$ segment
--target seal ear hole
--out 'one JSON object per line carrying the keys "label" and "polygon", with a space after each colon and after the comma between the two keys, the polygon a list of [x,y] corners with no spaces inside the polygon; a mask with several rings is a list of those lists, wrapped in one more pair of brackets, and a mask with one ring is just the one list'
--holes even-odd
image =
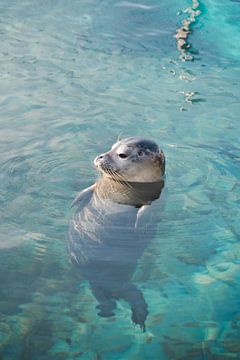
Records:
{"label": "seal ear hole", "polygon": [[139,152],[138,150],[138,155],[141,156],[145,155],[144,154],[144,151],[140,150]]}
{"label": "seal ear hole", "polygon": [[123,153],[118,154],[119,157],[123,159],[128,157],[127,156],[127,155]]}

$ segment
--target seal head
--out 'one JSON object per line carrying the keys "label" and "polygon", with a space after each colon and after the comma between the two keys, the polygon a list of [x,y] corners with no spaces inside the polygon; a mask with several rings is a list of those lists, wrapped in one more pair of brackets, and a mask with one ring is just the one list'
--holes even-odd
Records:
{"label": "seal head", "polygon": [[132,137],[124,139],[117,142],[112,146],[111,150],[96,157],[93,164],[98,168],[103,175],[120,181],[149,183],[153,182],[157,182],[161,180],[165,172],[165,157],[163,152],[154,141],[143,138],[135,137]]}

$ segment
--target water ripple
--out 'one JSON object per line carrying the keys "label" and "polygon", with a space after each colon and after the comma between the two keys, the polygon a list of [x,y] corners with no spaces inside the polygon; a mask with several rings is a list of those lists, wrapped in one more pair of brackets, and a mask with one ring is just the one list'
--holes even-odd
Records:
{"label": "water ripple", "polygon": [[[239,351],[239,258],[240,217],[239,204],[240,193],[239,172],[239,73],[238,28],[236,3],[212,1],[205,5],[196,1],[185,2],[133,1],[71,1],[62,0],[58,2],[9,0],[0,2],[1,71],[0,102],[1,113],[0,136],[1,169],[0,212],[1,218],[0,247],[0,321],[1,353],[4,358],[124,358],[128,359],[155,358],[237,358]],[[135,277],[149,305],[149,314],[146,333],[142,334],[130,323],[129,308],[121,302],[115,317],[103,319],[98,317],[95,310],[96,303],[87,283],[83,281],[78,271],[67,263],[65,237],[69,215],[69,207],[76,193],[92,184],[97,176],[92,164],[94,157],[110,147],[118,136],[146,136],[154,139],[163,147],[167,160],[165,208],[158,213],[159,220],[155,237],[151,228],[146,233],[154,239],[139,262]],[[202,53],[198,61],[184,61],[196,56],[190,42]],[[200,16],[203,6],[207,7],[204,18]],[[180,5],[186,9],[176,17]]]}

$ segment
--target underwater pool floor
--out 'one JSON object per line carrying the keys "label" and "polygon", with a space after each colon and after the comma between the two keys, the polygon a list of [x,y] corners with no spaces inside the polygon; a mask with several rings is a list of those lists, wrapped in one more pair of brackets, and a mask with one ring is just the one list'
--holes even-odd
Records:
{"label": "underwater pool floor", "polygon": [[[211,0],[162,2],[155,0],[138,2],[124,1],[71,1],[61,0],[57,2],[2,0],[0,4],[1,71],[0,96],[1,117],[0,128],[1,139],[0,208],[1,219],[0,238],[0,358],[5,360],[22,359],[44,360],[49,359],[120,360],[158,359],[163,360],[240,359],[240,302],[239,298],[240,262],[240,184],[239,105],[240,101],[239,62],[239,19],[240,3],[236,1]],[[124,300],[119,301],[114,316],[107,318],[97,316],[97,302],[81,272],[69,262],[66,241],[71,203],[77,193],[94,182],[97,175],[92,163],[95,156],[109,149],[119,136],[142,136],[154,139],[163,149],[167,160],[164,205],[155,235],[140,259],[132,280],[144,295],[149,310],[145,333],[131,322],[131,310]]]}

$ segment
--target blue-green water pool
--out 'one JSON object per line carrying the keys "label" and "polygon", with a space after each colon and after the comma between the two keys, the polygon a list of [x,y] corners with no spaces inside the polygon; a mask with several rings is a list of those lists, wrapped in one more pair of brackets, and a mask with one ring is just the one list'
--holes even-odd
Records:
{"label": "blue-green water pool", "polygon": [[[34,360],[57,359],[111,360],[116,359],[195,359],[240,359],[240,302],[239,298],[240,262],[240,133],[239,129],[240,71],[240,48],[239,44],[240,4],[238,0],[204,0],[199,3],[189,0],[175,1],[144,0],[140,2],[115,0],[32,1],[0,0],[1,73],[0,92],[1,121],[0,126],[1,141],[0,206],[0,358],[5,360],[20,359]],[[107,150],[119,135],[126,136],[140,135],[155,139],[164,150],[167,160],[167,167],[165,208],[155,237],[139,261],[133,280],[142,291],[147,302],[149,311],[145,333],[132,324],[129,306],[120,300],[114,317],[100,318],[95,309],[97,304],[88,283],[68,260],[66,241],[71,202],[79,191],[94,182],[96,174],[91,162],[97,154]],[[190,32],[183,48],[175,36],[188,21]]]}

